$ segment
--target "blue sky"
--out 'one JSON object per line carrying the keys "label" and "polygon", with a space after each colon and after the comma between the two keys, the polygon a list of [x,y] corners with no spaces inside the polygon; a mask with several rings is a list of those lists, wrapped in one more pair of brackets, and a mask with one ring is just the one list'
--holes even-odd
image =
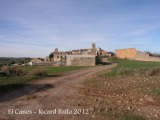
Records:
{"label": "blue sky", "polygon": [[134,47],[141,51],[145,51],[160,52],[160,46],[159,48],[160,40],[160,0],[0,0],[0,57],[44,57],[46,56],[57,47],[61,51],[83,48],[90,48],[92,43],[96,43],[100,47],[108,51],[113,51],[116,49]]}

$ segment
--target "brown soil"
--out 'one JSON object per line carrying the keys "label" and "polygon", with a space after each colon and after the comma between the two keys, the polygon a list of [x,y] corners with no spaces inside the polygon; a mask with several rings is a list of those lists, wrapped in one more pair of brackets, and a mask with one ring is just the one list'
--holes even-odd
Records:
{"label": "brown soil", "polygon": [[[92,78],[90,78],[83,83],[83,87],[75,88],[79,90],[79,94],[70,97],[70,100],[77,99],[78,104],[83,108],[84,107],[88,107],[90,108],[91,116],[85,116],[87,120],[160,120],[160,94],[159,90],[160,86],[160,76],[145,77],[139,76],[125,76],[127,77],[121,76],[113,77],[105,76],[105,74],[101,74],[91,79]],[[71,103],[76,106],[76,103]]]}
{"label": "brown soil", "polygon": [[[105,70],[109,70],[109,69],[114,67],[117,64],[113,64],[111,65],[99,66],[87,68],[82,70],[77,70],[73,72],[69,72],[69,74],[64,75],[66,76],[52,78],[48,78],[41,80],[36,81],[22,86],[17,89],[14,89],[10,92],[6,94],[1,95],[0,102],[0,120],[53,120],[70,120],[85,119],[89,120],[86,118],[94,117],[91,113],[90,107],[86,108],[87,107],[83,106],[84,102],[88,102],[87,101],[83,101],[82,100],[80,104],[78,99],[74,98],[73,97],[77,94],[79,94],[77,90],[81,87],[80,83],[85,81],[89,77],[93,78],[97,75],[96,74]],[[85,114],[87,111],[84,112],[79,115],[72,114],[68,114],[68,113],[62,115],[57,113],[55,114],[50,115],[42,114],[44,115],[38,114],[38,109],[48,110],[69,109],[73,111],[74,113],[74,109],[88,109],[89,114]],[[9,109],[17,110],[21,110],[25,111],[28,110],[32,111],[32,114],[8,114]]]}

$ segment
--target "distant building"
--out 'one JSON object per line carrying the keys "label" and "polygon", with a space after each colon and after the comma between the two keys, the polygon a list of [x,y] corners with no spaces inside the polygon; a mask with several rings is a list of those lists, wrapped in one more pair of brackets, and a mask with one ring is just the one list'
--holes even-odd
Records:
{"label": "distant building", "polygon": [[45,59],[41,58],[34,58],[30,61],[33,63],[39,63],[45,61]]}
{"label": "distant building", "polygon": [[[96,48],[96,44],[94,43],[93,42],[91,48],[86,49],[82,49],[72,50],[64,52],[60,52],[59,53],[58,48],[55,48],[54,52],[52,52],[53,56],[53,61],[56,62],[60,62],[65,61],[66,63],[66,65],[83,65],[88,66],[92,65],[91,66],[96,64],[97,60],[96,57],[99,56],[110,56],[110,54],[106,51],[100,48]],[[47,57],[45,61],[52,61]]]}
{"label": "distant building", "polygon": [[64,52],[59,52],[57,48],[56,48],[54,52],[53,51],[54,61],[62,61],[66,60],[66,54],[68,53]]}
{"label": "distant building", "polygon": [[45,59],[45,61],[51,61],[51,59],[47,56]]}
{"label": "distant building", "polygon": [[137,50],[134,48],[128,48],[124,49],[121,49],[115,50],[116,57],[124,59],[123,58],[131,59],[135,59],[136,57]]}
{"label": "distant building", "polygon": [[147,61],[160,61],[160,58],[156,57],[149,56],[149,54],[147,53],[136,50],[136,48],[128,48],[124,49],[121,49],[115,50],[115,53],[117,58],[128,59],[132,60]]}
{"label": "distant building", "polygon": [[67,55],[66,65],[70,65],[69,66],[71,65],[76,66],[92,66],[96,65],[96,56],[94,55],[88,55],[83,54],[79,55]]}

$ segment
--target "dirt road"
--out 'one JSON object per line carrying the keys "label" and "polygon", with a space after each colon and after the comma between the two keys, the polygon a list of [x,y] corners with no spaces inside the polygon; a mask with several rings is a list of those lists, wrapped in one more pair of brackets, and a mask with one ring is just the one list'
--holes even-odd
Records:
{"label": "dirt road", "polygon": [[[24,85],[24,87],[17,90],[13,90],[13,91],[5,95],[1,96],[0,101],[0,120],[53,120],[59,120],[70,119],[74,120],[76,109],[79,109],[78,105],[76,106],[71,106],[70,103],[73,102],[77,102],[75,101],[68,101],[65,96],[71,96],[76,93],[74,87],[78,86],[82,82],[88,77],[93,76],[97,73],[106,70],[108,70],[116,66],[116,64],[112,64],[112,65],[99,66],[87,68],[82,70],[78,70],[73,72],[71,72],[62,77],[48,78],[42,80],[36,81],[32,83]],[[86,115],[90,115],[88,108],[84,110],[81,109],[81,113]]]}

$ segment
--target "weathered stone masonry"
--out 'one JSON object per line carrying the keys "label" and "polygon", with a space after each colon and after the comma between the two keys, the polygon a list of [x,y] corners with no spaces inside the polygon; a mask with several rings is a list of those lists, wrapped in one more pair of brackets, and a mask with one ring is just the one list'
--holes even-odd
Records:
{"label": "weathered stone masonry", "polygon": [[94,55],[67,55],[66,58],[67,56],[67,60],[66,65],[73,65],[73,66],[75,65],[78,66],[76,65],[81,66],[92,66],[96,65],[96,56]]}

